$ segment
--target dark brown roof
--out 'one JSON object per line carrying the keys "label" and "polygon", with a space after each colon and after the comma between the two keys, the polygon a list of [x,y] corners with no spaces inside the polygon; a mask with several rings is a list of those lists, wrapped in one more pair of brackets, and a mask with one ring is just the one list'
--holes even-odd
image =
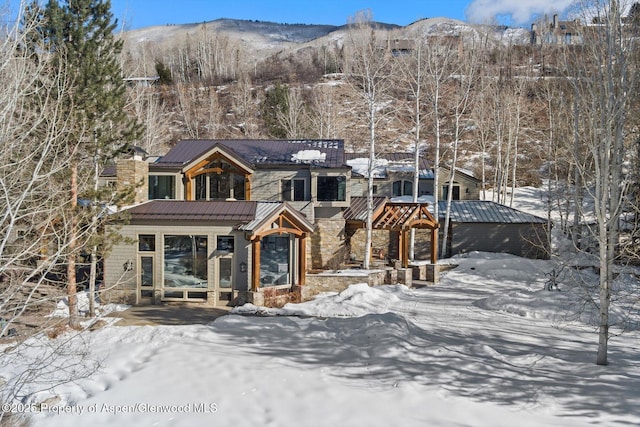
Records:
{"label": "dark brown roof", "polygon": [[247,222],[255,219],[257,202],[253,201],[235,201],[231,202],[221,201],[192,201],[170,200],[153,200],[128,209],[127,212],[131,214],[132,220],[174,220],[179,221],[190,220]]}
{"label": "dark brown roof", "polygon": [[[345,220],[350,221],[366,221],[367,209],[367,197],[351,197],[351,202],[349,207],[344,211],[343,215]],[[373,210],[374,212],[384,205],[388,199],[387,197],[373,196]]]}
{"label": "dark brown roof", "polygon": [[[326,167],[330,168],[345,167],[344,144],[343,140],[182,140],[163,157],[158,160],[154,165],[163,166],[182,166],[188,164],[217,146],[222,146],[231,154],[243,160],[254,167],[262,165],[293,165],[307,163],[317,167]],[[299,152],[311,150],[319,151],[323,156],[323,160],[301,161],[296,161],[294,155]]]}

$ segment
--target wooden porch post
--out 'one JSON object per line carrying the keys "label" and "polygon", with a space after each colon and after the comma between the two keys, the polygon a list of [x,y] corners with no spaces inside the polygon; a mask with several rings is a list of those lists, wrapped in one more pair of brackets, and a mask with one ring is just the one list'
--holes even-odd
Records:
{"label": "wooden porch post", "polygon": [[298,253],[298,285],[303,286],[306,280],[306,233],[299,238]]}
{"label": "wooden porch post", "polygon": [[251,287],[252,291],[256,292],[259,290],[260,282],[260,250],[261,240],[259,236],[252,241],[252,280]]}
{"label": "wooden porch post", "polygon": [[438,237],[438,229],[436,228],[432,228],[431,231],[431,256],[430,256],[432,265],[437,263],[437,259]]}
{"label": "wooden porch post", "polygon": [[250,199],[251,201],[251,175],[245,175],[245,200],[249,201]]}

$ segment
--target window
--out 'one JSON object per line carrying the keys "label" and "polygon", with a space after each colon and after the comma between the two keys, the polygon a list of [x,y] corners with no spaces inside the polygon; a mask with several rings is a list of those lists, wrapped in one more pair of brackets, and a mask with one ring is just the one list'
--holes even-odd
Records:
{"label": "window", "polygon": [[232,236],[218,236],[217,239],[217,249],[218,251],[227,252],[234,252],[234,237]]}
{"label": "window", "polygon": [[318,176],[317,181],[317,201],[346,201],[346,177],[342,176]]}
{"label": "window", "polygon": [[155,251],[155,235],[139,235],[138,238],[138,250],[142,252],[151,251]]}
{"label": "window", "polygon": [[207,248],[207,236],[183,235],[166,235],[164,238],[164,286],[176,288],[207,288],[207,267],[208,263]]}
{"label": "window", "polygon": [[217,158],[205,167],[203,172],[195,177],[195,200],[225,200],[230,198],[238,200],[245,200],[245,179],[244,175],[234,172],[240,172],[239,170],[227,162]]}
{"label": "window", "polygon": [[158,199],[175,199],[175,176],[149,175],[149,191],[148,196],[149,200]]}
{"label": "window", "polygon": [[406,180],[399,180],[394,182],[393,181],[393,186],[392,193],[393,197],[412,195],[413,193],[413,182]]}
{"label": "window", "polygon": [[282,180],[282,199],[286,201],[303,201],[307,200],[305,192],[305,179],[294,179],[290,180]]}
{"label": "window", "polygon": [[260,278],[261,286],[266,287],[280,285],[290,284],[290,272],[291,268],[290,259],[290,237],[269,235],[265,237],[261,240],[260,264]]}
{"label": "window", "polygon": [[153,287],[154,283],[153,278],[153,256],[141,256],[140,259],[141,268],[140,269],[140,278],[141,282],[140,283],[142,287]]}
{"label": "window", "polygon": [[[460,186],[458,185],[454,185],[453,187],[452,196],[452,200],[460,200]],[[442,200],[446,200],[448,196],[448,190],[449,186],[445,185],[444,187],[443,185],[443,191]]]}

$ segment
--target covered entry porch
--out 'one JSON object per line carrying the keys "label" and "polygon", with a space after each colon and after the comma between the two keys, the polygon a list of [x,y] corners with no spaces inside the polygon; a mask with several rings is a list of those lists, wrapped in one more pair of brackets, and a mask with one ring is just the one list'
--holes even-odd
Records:
{"label": "covered entry porch", "polygon": [[303,286],[305,282],[307,265],[306,255],[308,234],[313,231],[313,226],[302,214],[291,208],[286,203],[278,203],[278,208],[263,217],[258,216],[255,221],[241,227],[247,234],[247,238],[250,242],[250,260],[249,271],[251,300],[255,302],[261,298],[254,294],[270,289],[289,291],[295,286]]}
{"label": "covered entry porch", "polygon": [[[410,240],[411,230],[428,230],[430,237],[428,244],[429,262],[435,265],[437,261],[438,231],[439,225],[428,209],[428,203],[392,202],[384,197],[374,198],[372,221],[372,231],[374,235],[371,251],[372,261],[388,263],[396,260],[401,268],[408,268],[410,263]],[[347,234],[351,251],[353,257],[361,259],[365,249],[366,207],[366,198],[352,198],[352,205],[344,214],[347,225]]]}

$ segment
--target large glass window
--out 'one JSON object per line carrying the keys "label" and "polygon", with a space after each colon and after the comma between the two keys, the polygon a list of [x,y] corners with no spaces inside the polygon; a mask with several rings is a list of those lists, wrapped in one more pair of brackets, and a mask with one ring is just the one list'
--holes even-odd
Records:
{"label": "large glass window", "polygon": [[175,176],[149,175],[149,191],[148,195],[150,200],[157,199],[175,199]]}
{"label": "large glass window", "polygon": [[205,288],[208,286],[207,279],[207,236],[183,235],[166,235],[164,238],[164,287],[191,288]]}
{"label": "large glass window", "polygon": [[260,278],[261,286],[265,287],[279,285],[290,284],[290,239],[288,235],[283,236],[267,236],[261,240],[260,265]]}
{"label": "large glass window", "polygon": [[204,169],[203,173],[195,177],[195,200],[223,200],[231,198],[238,200],[245,200],[245,178],[236,167],[221,159],[216,159],[207,165]]}
{"label": "large glass window", "polygon": [[317,201],[346,201],[346,177],[342,176],[318,176],[317,181]]}

